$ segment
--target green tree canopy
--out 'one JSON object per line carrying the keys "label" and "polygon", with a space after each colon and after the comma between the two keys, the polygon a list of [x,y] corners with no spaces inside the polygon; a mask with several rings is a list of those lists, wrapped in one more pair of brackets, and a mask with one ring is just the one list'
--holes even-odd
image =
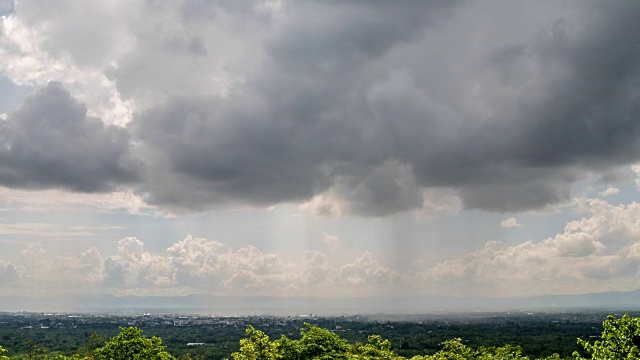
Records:
{"label": "green tree canopy", "polygon": [[404,358],[396,354],[392,349],[392,345],[390,341],[378,335],[369,335],[367,344],[358,344],[353,345],[350,351],[349,360],[399,360],[404,359]]}
{"label": "green tree canopy", "polygon": [[276,344],[270,341],[268,336],[264,332],[257,330],[251,326],[249,326],[246,331],[248,338],[240,340],[240,348],[238,352],[233,352],[232,357],[236,360],[270,360],[281,359],[276,348]]}
{"label": "green tree canopy", "polygon": [[[407,360],[393,351],[391,342],[378,335],[370,335],[366,344],[358,343],[351,345],[337,334],[325,329],[305,323],[301,331],[301,339],[293,340],[284,336],[272,342],[265,333],[250,326],[246,332],[249,337],[240,341],[240,350],[232,354],[233,360],[328,360],[333,359],[356,360]],[[415,356],[410,360],[530,360],[527,356],[523,355],[522,350],[519,346],[508,345],[500,347],[482,347],[475,349],[463,344],[461,339],[457,338],[442,343],[442,349],[432,355]],[[560,356],[556,354],[547,358],[538,360],[560,360]]]}
{"label": "green tree canopy", "polygon": [[1,346],[0,347],[0,360],[9,360],[9,358],[3,354],[7,352],[8,351]]}
{"label": "green tree canopy", "polygon": [[[591,359],[605,359],[609,360],[626,359],[640,359],[640,350],[638,347],[640,344],[640,317],[632,318],[626,313],[622,318],[618,319],[611,315],[603,322],[603,331],[600,339],[592,343],[582,339],[578,339],[578,343],[591,355]],[[583,359],[577,352],[573,354],[576,359]]]}
{"label": "green tree canopy", "polygon": [[120,333],[114,337],[110,338],[104,346],[95,350],[94,355],[96,359],[113,360],[172,360],[175,358],[163,349],[166,349],[162,344],[162,340],[157,337],[148,338],[142,335],[143,331],[135,327],[129,327],[127,328],[120,328]]}
{"label": "green tree canopy", "polygon": [[315,326],[305,323],[301,331],[301,337],[297,343],[298,356],[294,359],[316,359],[320,360],[339,359],[346,359],[349,348],[348,342],[336,334],[326,329]]}

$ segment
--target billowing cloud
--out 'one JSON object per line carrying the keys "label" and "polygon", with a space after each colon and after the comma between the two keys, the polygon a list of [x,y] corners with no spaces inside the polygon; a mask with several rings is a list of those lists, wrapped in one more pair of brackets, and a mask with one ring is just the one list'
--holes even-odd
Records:
{"label": "billowing cloud", "polygon": [[341,285],[358,287],[376,285],[384,285],[391,284],[399,280],[400,276],[397,272],[380,264],[376,258],[371,253],[367,252],[352,263],[344,265],[340,269],[339,276],[337,280]]}
{"label": "billowing cloud", "polygon": [[[569,9],[559,3],[550,10],[498,0],[483,3],[459,1],[406,2],[402,7],[380,2],[237,2],[232,5],[214,1],[182,0],[167,4],[149,1],[85,3],[61,0],[46,3],[24,0],[16,3],[16,12],[3,22],[0,57],[9,66],[1,73],[17,83],[41,86],[50,80],[63,81],[89,109],[54,82],[42,89],[0,123],[0,135],[7,146],[0,150],[0,183],[8,187],[55,188],[86,192],[106,191],[126,185],[151,204],[175,212],[241,205],[268,206],[280,203],[297,203],[316,213],[335,216],[349,214],[379,217],[412,210],[425,214],[464,208],[503,212],[537,209],[570,200],[573,186],[594,173],[601,173],[639,161],[638,88],[640,69],[638,2],[621,1],[606,5],[593,1],[580,2]],[[108,126],[88,114],[99,114],[106,123],[130,124],[124,128]],[[513,23],[528,24],[514,32]]]}
{"label": "billowing cloud", "polygon": [[159,255],[155,255],[144,251],[144,245],[141,241],[134,237],[129,237],[121,240],[116,244],[118,250],[116,254],[105,259],[104,265],[106,274],[105,279],[106,284],[115,287],[138,287],[142,288],[151,287],[159,287],[172,284],[173,269],[167,259]]}
{"label": "billowing cloud", "polygon": [[292,262],[285,261],[275,254],[264,253],[255,247],[249,246],[235,250],[230,247],[215,241],[190,236],[166,249],[175,272],[175,279],[178,284],[191,286],[216,291],[222,290],[243,293],[255,291],[270,294],[276,294],[280,291],[294,292],[315,287],[326,279],[331,277],[331,270],[323,253],[318,251],[306,251],[300,258]]}
{"label": "billowing cloud", "polygon": [[0,122],[0,138],[2,142],[0,149],[0,184],[9,187],[34,189],[51,188],[59,188],[73,191],[92,192],[110,190],[120,185],[134,182],[137,178],[138,163],[129,156],[129,140],[127,132],[120,128],[104,125],[100,119],[87,116],[87,109],[69,94],[59,83],[52,82],[27,98],[19,110],[10,113],[7,120]]}
{"label": "billowing cloud", "polygon": [[528,241],[519,245],[505,246],[498,242],[490,242],[482,249],[459,259],[443,262],[419,274],[428,282],[447,284],[454,288],[497,294],[504,292],[528,295],[544,293],[591,292],[614,288],[622,291],[638,287],[637,275],[640,268],[639,244],[640,228],[637,219],[640,214],[640,204],[614,206],[601,200],[592,200],[588,205],[591,217],[569,222],[562,233],[539,242]]}
{"label": "billowing cloud", "polygon": [[[0,288],[13,292],[102,291],[115,294],[190,293],[337,296],[401,294],[515,295],[626,290],[640,287],[639,205],[628,199],[634,194],[626,182],[632,173],[640,190],[640,5],[639,1],[517,2],[507,0],[407,1],[402,5],[376,1],[132,1],[0,0],[0,175]],[[74,249],[53,248],[63,240],[92,242],[97,237],[122,240]],[[495,229],[520,226],[522,211],[548,216],[550,221],[527,220],[528,231]],[[166,234],[204,231],[210,238],[167,239]],[[567,218],[573,219],[559,234],[552,226]],[[616,199],[617,206],[602,200],[584,200],[584,196]],[[149,239],[121,236],[148,232]],[[492,236],[507,236],[509,243],[494,242]],[[171,214],[166,217],[144,217],[130,214]],[[23,247],[25,240],[38,237],[40,241]],[[549,238],[522,238],[543,232]],[[422,222],[437,214],[438,222]],[[334,219],[310,218],[309,213]],[[539,210],[560,209],[552,215]],[[142,230],[148,220],[154,228]]]}
{"label": "billowing cloud", "polygon": [[176,270],[176,278],[178,282],[203,287],[219,288],[223,287],[240,288],[262,288],[266,282],[270,282],[269,278],[283,272],[283,265],[279,257],[273,254],[265,254],[253,246],[244,247],[236,251],[218,242],[200,238],[194,238],[190,236],[171,246],[167,251]]}
{"label": "billowing cloud", "polygon": [[[339,200],[315,202],[320,213],[350,212],[377,217],[423,207],[422,190],[440,187],[454,190],[466,207],[498,211],[518,211],[540,207],[570,199],[571,186],[591,171],[599,171],[637,159],[636,92],[639,56],[635,48],[634,15],[640,11],[635,3],[627,2],[605,7],[591,2],[583,6],[597,15],[597,21],[585,25],[574,18],[547,19],[546,27],[514,44],[500,38],[470,56],[460,58],[461,68],[453,69],[447,60],[469,47],[464,39],[440,48],[428,43],[436,37],[448,38],[460,29],[431,22],[433,15],[418,19],[413,14],[450,12],[452,24],[463,20],[472,5],[417,4],[393,10],[384,5],[367,3],[287,5],[265,39],[264,62],[246,75],[243,83],[223,97],[180,97],[151,108],[135,120],[134,132],[146,150],[153,168],[145,188],[152,203],[182,209],[199,209],[227,203],[269,204],[318,198]],[[339,18],[357,10],[359,20],[340,23]],[[327,18],[304,16],[310,12],[327,14]],[[317,19],[300,26],[298,18]],[[432,54],[444,52],[443,59]],[[610,54],[605,62],[602,53]]]}
{"label": "billowing cloud", "polygon": [[620,192],[620,189],[613,187],[609,187],[607,188],[601,192],[600,193],[601,196],[605,197],[617,194]]}
{"label": "billowing cloud", "polygon": [[385,262],[383,254],[366,251],[361,256],[328,254],[318,250],[304,250],[287,256],[265,251],[250,245],[236,248],[214,240],[189,236],[156,253],[146,251],[144,242],[134,237],[123,238],[115,244],[115,253],[107,254],[92,247],[76,255],[55,256],[39,242],[29,245],[13,260],[0,259],[0,284],[20,284],[21,289],[65,287],[70,292],[96,291],[135,294],[152,294],[162,291],[166,294],[210,293],[215,294],[297,296],[354,296],[392,294],[399,295],[418,294],[481,295],[538,295],[554,293],[582,293],[615,290],[630,290],[639,287],[638,274],[640,270],[640,226],[637,220],[640,216],[640,204],[613,205],[601,200],[591,200],[586,205],[588,216],[567,223],[563,231],[549,238],[510,245],[494,241],[487,242],[484,247],[463,256],[428,266],[400,268],[391,266]]}
{"label": "billowing cloud", "polygon": [[517,222],[517,220],[513,217],[509,218],[508,218],[501,221],[500,225],[505,228],[516,227],[520,227],[525,226]]}
{"label": "billowing cloud", "polygon": [[127,36],[117,21],[117,16],[125,16],[127,7],[123,4],[116,2],[87,1],[80,4],[65,0],[59,0],[43,3],[31,0],[19,0],[16,5],[16,13],[20,20],[32,30],[40,35],[40,47],[55,57],[61,57],[70,56],[73,61],[82,66],[92,65],[103,66],[108,64],[119,48],[126,46]]}
{"label": "billowing cloud", "polygon": [[0,261],[0,284],[2,285],[20,280],[24,271],[24,268],[8,262]]}
{"label": "billowing cloud", "polygon": [[83,252],[78,256],[58,257],[54,259],[51,265],[52,274],[55,274],[56,280],[64,286],[95,286],[103,282],[105,275],[104,260],[100,252],[94,247]]}
{"label": "billowing cloud", "polygon": [[[146,190],[152,203],[179,208],[196,208],[232,202],[267,204],[308,199],[340,182],[349,189],[360,189],[351,200],[357,210],[369,210],[378,215],[420,207],[419,189],[404,188],[406,184],[412,185],[411,170],[391,162],[387,166],[384,158],[371,158],[372,162],[364,168],[353,161],[364,161],[377,154],[367,154],[367,144],[363,142],[361,130],[367,121],[353,106],[362,107],[362,98],[346,95],[367,85],[355,70],[382,56],[394,45],[410,40],[446,6],[438,4],[426,6],[416,3],[400,9],[380,4],[371,6],[361,3],[327,6],[322,4],[290,3],[285,12],[285,18],[278,24],[265,44],[265,56],[270,58],[239,88],[222,98],[181,98],[154,107],[135,120],[134,134],[141,139],[153,166]],[[383,35],[370,42],[367,37],[372,31]],[[357,21],[340,21],[353,12]],[[309,16],[319,11],[326,11],[327,17]],[[192,189],[185,193],[184,186]],[[367,206],[375,201],[376,207]]]}
{"label": "billowing cloud", "polygon": [[323,233],[323,241],[327,247],[332,251],[330,252],[334,252],[341,246],[341,242],[338,236],[325,233]]}
{"label": "billowing cloud", "polygon": [[399,277],[398,273],[382,265],[372,254],[368,253],[350,263],[344,264],[332,263],[323,252],[315,250],[304,251],[299,258],[286,260],[274,253],[266,253],[253,246],[247,246],[236,249],[217,241],[187,236],[186,238],[171,245],[164,253],[154,254],[145,250],[144,243],[135,237],[127,237],[117,241],[115,254],[103,255],[97,248],[92,247],[77,255],[65,256],[53,256],[38,242],[28,245],[14,262],[0,260],[0,285],[20,281],[22,288],[40,287],[47,288],[63,286],[70,292],[84,292],[91,290],[116,293],[151,294],[160,290],[169,295],[173,292],[254,295],[299,295],[304,294],[327,295],[341,289],[351,293],[351,287],[365,288],[393,284]]}

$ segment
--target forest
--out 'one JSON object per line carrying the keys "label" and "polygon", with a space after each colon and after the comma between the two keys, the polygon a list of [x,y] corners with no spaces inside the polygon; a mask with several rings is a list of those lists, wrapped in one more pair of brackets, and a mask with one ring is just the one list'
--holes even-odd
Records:
{"label": "forest", "polygon": [[[285,360],[324,359],[365,360],[381,359],[386,360],[434,360],[457,359],[497,360],[624,359],[640,359],[640,317],[633,317],[626,314],[620,317],[609,315],[602,323],[601,335],[592,339],[577,339],[578,350],[569,355],[552,354],[541,357],[531,357],[524,353],[522,347],[516,344],[469,346],[462,338],[451,338],[440,343],[438,349],[428,354],[406,357],[400,354],[391,341],[380,335],[368,335],[366,341],[350,341],[342,337],[335,331],[305,322],[300,328],[296,336],[281,335],[273,338],[261,330],[251,325],[247,327],[236,351],[229,352],[224,358],[236,360]],[[109,337],[93,332],[85,343],[72,354],[62,354],[48,351],[36,342],[30,342],[28,347],[19,352],[0,346],[0,360],[22,359],[55,360],[116,360],[137,359],[141,360],[192,359],[207,359],[212,357],[195,353],[173,354],[168,351],[161,337],[155,336],[148,337],[140,328],[133,326],[119,328],[119,334]],[[190,345],[197,346],[202,344],[195,343]]]}

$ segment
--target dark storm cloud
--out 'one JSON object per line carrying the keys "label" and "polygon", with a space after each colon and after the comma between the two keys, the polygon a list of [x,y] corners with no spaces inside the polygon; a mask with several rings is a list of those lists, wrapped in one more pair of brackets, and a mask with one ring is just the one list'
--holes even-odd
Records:
{"label": "dark storm cloud", "polygon": [[[467,207],[496,211],[517,211],[539,208],[570,198],[572,185],[590,171],[603,171],[638,160],[638,141],[640,125],[640,6],[637,2],[585,3],[587,18],[574,23],[552,18],[536,35],[514,44],[497,40],[471,57],[455,56],[469,49],[466,38],[451,39],[449,46],[433,47],[442,28],[444,37],[459,33],[465,24],[447,24],[450,13],[458,10],[455,3],[416,2],[397,6],[387,2],[299,3],[288,10],[285,18],[266,45],[267,57],[261,68],[238,91],[225,98],[179,98],[151,109],[135,119],[134,131],[152,168],[144,188],[153,203],[175,208],[201,209],[221,203],[236,202],[262,205],[307,199],[328,190],[352,204],[351,211],[366,215],[380,216],[421,207],[420,189],[439,187],[454,189]],[[483,112],[467,105],[480,98]],[[472,96],[469,89],[480,84],[482,91]],[[471,39],[475,29],[469,28],[461,32]]]}
{"label": "dark storm cloud", "polygon": [[[1,124],[4,146],[1,151],[0,182],[13,187],[62,187],[79,191],[99,191],[130,182],[151,203],[174,210],[200,210],[232,204],[265,205],[309,200],[319,195],[347,203],[347,211],[368,216],[381,216],[428,206],[423,190],[443,189],[460,197],[467,208],[495,211],[518,211],[540,208],[570,199],[572,186],[590,173],[609,174],[618,166],[639,161],[640,110],[640,3],[633,1],[571,3],[571,10],[560,13],[531,5],[495,0],[484,2],[423,1],[391,2],[354,1],[344,2],[285,1],[277,11],[246,0],[227,7],[224,3],[184,0],[171,6],[160,2],[146,2],[151,14],[127,28],[136,40],[108,72],[123,98],[146,108],[135,115],[127,131],[103,125],[55,83],[42,90]],[[130,142],[144,170],[138,183],[129,151]],[[211,91],[216,80],[229,85],[225,91]],[[219,33],[238,35],[232,41]],[[171,13],[167,22],[161,11]]]}
{"label": "dark storm cloud", "polygon": [[[639,155],[640,111],[640,25],[636,20],[640,13],[640,5],[636,2],[617,2],[605,6],[597,3],[589,13],[588,22],[571,26],[562,20],[556,21],[548,30],[524,45],[506,47],[490,55],[486,71],[497,71],[504,87],[515,91],[517,95],[511,103],[504,102],[505,107],[514,106],[515,111],[499,113],[487,125],[461,132],[458,138],[415,167],[423,184],[453,185],[457,187],[467,207],[504,211],[522,210],[539,207],[567,199],[570,195],[570,186],[586,171],[603,171],[615,166],[636,161]],[[524,71],[534,73],[518,80]],[[520,64],[532,64],[527,68]]]}
{"label": "dark storm cloud", "polygon": [[[385,157],[367,137],[366,105],[360,92],[366,87],[372,76],[361,73],[361,68],[384,55],[390,48],[409,40],[455,4],[411,2],[399,7],[384,3],[353,2],[327,4],[311,2],[299,2],[292,6],[283,22],[266,45],[268,59],[258,73],[240,90],[223,99],[207,99],[181,98],[151,109],[136,119],[132,127],[135,135],[146,145],[144,156],[152,159],[150,178],[145,186],[151,202],[177,208],[197,209],[225,202],[245,202],[262,205],[307,199],[329,188],[338,176],[349,176],[348,183],[355,183],[363,194],[373,199],[387,198],[381,192],[399,193],[397,183],[384,178],[379,181],[370,178],[385,161]],[[414,207],[415,199],[410,200],[411,205],[390,206],[394,210]]]}
{"label": "dark storm cloud", "polygon": [[73,98],[59,83],[52,82],[27,98],[18,110],[8,114],[7,120],[0,120],[0,184],[7,187],[40,189],[45,188],[61,188],[75,191],[90,192],[109,190],[121,184],[132,183],[137,179],[136,170],[137,163],[128,156],[129,136],[124,129],[104,125],[100,119],[88,116],[86,107]]}

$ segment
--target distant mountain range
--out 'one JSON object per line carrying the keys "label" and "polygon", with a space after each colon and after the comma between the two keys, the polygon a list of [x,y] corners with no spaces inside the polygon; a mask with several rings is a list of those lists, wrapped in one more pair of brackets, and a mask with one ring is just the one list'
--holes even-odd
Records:
{"label": "distant mountain range", "polygon": [[14,296],[0,297],[0,311],[57,312],[148,313],[198,313],[224,316],[237,315],[294,315],[307,314],[330,315],[355,314],[416,314],[450,312],[481,312],[518,310],[523,311],[556,311],[583,308],[621,310],[640,310],[640,290],[626,292],[611,292],[575,295],[553,295],[530,297],[474,297],[464,298],[440,296],[354,298],[286,297],[242,297],[198,295],[171,297],[150,296],[146,297],[130,296],[92,296],[37,298]]}

